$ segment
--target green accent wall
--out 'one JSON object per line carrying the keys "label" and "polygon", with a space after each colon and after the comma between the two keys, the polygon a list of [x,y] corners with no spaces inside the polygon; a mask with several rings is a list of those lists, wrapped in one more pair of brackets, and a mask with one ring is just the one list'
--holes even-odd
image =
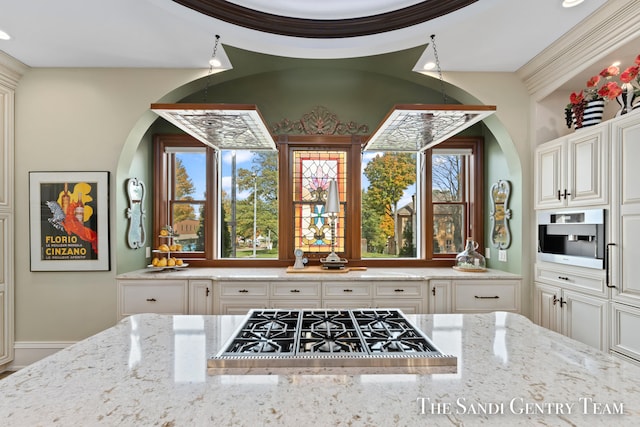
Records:
{"label": "green accent wall", "polygon": [[[439,80],[410,71],[425,47],[420,47],[388,55],[339,60],[309,60],[273,57],[225,47],[234,66],[233,70],[209,75],[176,89],[174,94],[182,94],[176,102],[191,103],[229,103],[256,104],[269,127],[285,119],[295,121],[318,106],[325,107],[343,122],[354,122],[360,125],[367,125],[372,134],[395,104],[423,103],[428,104],[459,103],[450,96],[443,95]],[[495,138],[483,124],[476,124],[462,134],[467,135],[483,135],[485,139],[485,187],[486,191],[485,230],[490,230],[490,203],[489,190],[492,184],[499,179],[509,180],[514,185],[513,194],[518,194],[518,182],[511,176],[504,154]],[[159,117],[139,145],[138,159],[150,159],[152,133],[181,132]],[[497,262],[497,250],[493,249],[488,265],[493,268],[519,273],[521,269],[521,251],[509,251],[509,263]],[[143,267],[147,263],[136,253],[134,257],[119,256],[118,272],[123,272]],[[150,182],[151,159],[145,172],[144,161],[134,163],[132,174],[137,171]],[[486,232],[485,242],[479,242],[482,249],[490,246],[490,234]],[[512,199],[512,209],[517,213],[517,200]],[[518,229],[516,214],[512,229]],[[152,213],[149,203],[148,224]],[[445,83],[445,90],[450,86]]]}

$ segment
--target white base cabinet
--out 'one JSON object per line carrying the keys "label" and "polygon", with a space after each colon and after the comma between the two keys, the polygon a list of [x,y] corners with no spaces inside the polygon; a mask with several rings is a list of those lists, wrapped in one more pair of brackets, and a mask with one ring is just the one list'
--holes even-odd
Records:
{"label": "white base cabinet", "polygon": [[591,296],[549,285],[537,283],[535,287],[534,304],[536,308],[534,315],[534,322],[542,326],[607,352],[609,347],[608,338],[609,334],[608,307],[607,299]]}
{"label": "white base cabinet", "polygon": [[520,279],[510,278],[437,280],[375,280],[365,279],[337,280],[291,279],[287,278],[264,280],[230,280],[191,278],[176,279],[166,278],[119,278],[117,283],[118,289],[118,317],[147,312],[171,314],[218,314],[243,315],[252,309],[307,309],[326,308],[337,309],[376,308],[399,309],[407,314],[503,311],[520,312]]}

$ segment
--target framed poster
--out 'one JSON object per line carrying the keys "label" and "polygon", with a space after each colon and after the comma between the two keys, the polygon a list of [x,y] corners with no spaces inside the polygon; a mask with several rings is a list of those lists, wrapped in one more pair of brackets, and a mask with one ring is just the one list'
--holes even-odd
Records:
{"label": "framed poster", "polygon": [[30,259],[31,271],[93,271],[110,270],[109,223],[109,172],[29,172],[30,221]]}

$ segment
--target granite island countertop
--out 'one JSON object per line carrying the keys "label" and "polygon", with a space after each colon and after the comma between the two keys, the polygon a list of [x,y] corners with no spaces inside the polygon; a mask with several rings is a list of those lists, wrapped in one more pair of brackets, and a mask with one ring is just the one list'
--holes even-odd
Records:
{"label": "granite island countertop", "polygon": [[456,373],[408,374],[364,374],[355,368],[347,372],[324,369],[311,373],[303,369],[267,373],[247,371],[243,374],[211,375],[207,373],[207,359],[218,351],[242,321],[244,316],[181,316],[146,314],[127,317],[115,326],[64,349],[0,381],[0,420],[12,426],[84,425],[127,426],[301,426],[310,425],[325,426],[526,425],[637,425],[640,421],[640,367],[538,326],[519,314],[498,312],[480,314],[406,315],[414,324],[427,334],[441,351],[459,358]]}

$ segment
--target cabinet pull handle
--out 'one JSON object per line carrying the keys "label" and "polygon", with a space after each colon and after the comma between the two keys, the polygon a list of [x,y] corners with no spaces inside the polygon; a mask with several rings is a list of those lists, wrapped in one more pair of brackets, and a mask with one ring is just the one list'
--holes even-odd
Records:
{"label": "cabinet pull handle", "polygon": [[301,291],[297,289],[291,289],[290,292],[293,293],[298,293]]}
{"label": "cabinet pull handle", "polygon": [[399,289],[395,289],[394,292],[404,292],[404,289],[398,288]]}
{"label": "cabinet pull handle", "polygon": [[557,303],[558,302],[560,301],[554,293],[553,298],[553,305],[555,306]]}
{"label": "cabinet pull handle", "polygon": [[560,200],[561,200],[561,192],[559,189],[557,192],[557,199]]}
{"label": "cabinet pull handle", "polygon": [[237,291],[240,293],[246,293],[250,292],[246,289],[242,289]]}
{"label": "cabinet pull handle", "polygon": [[208,286],[206,289],[206,297],[208,297],[210,293],[210,290]]}
{"label": "cabinet pull handle", "polygon": [[154,298],[147,298],[146,301],[149,302],[155,302],[158,301]]}
{"label": "cabinet pull handle", "polygon": [[561,309],[562,308],[563,304],[567,304],[567,301],[565,300],[563,300],[562,296],[559,301]]}
{"label": "cabinet pull handle", "polygon": [[477,296],[477,295],[473,297],[477,299],[498,299],[501,297],[497,296]]}
{"label": "cabinet pull handle", "polygon": [[559,276],[558,275],[558,279],[568,281],[570,280],[569,277]]}
{"label": "cabinet pull handle", "polygon": [[568,192],[567,191],[565,188],[563,195],[563,196],[566,201],[567,197],[568,196],[572,194]]}
{"label": "cabinet pull handle", "polygon": [[351,289],[346,288],[348,289],[343,289],[343,292],[347,292],[348,293],[353,292],[353,290]]}
{"label": "cabinet pull handle", "polygon": [[432,295],[435,296],[436,294],[436,290],[435,285],[432,289]]}
{"label": "cabinet pull handle", "polygon": [[616,246],[616,244],[614,243],[608,243],[606,247],[605,261],[606,277],[606,287],[609,288],[616,288],[616,286],[610,284],[610,247],[612,246]]}

